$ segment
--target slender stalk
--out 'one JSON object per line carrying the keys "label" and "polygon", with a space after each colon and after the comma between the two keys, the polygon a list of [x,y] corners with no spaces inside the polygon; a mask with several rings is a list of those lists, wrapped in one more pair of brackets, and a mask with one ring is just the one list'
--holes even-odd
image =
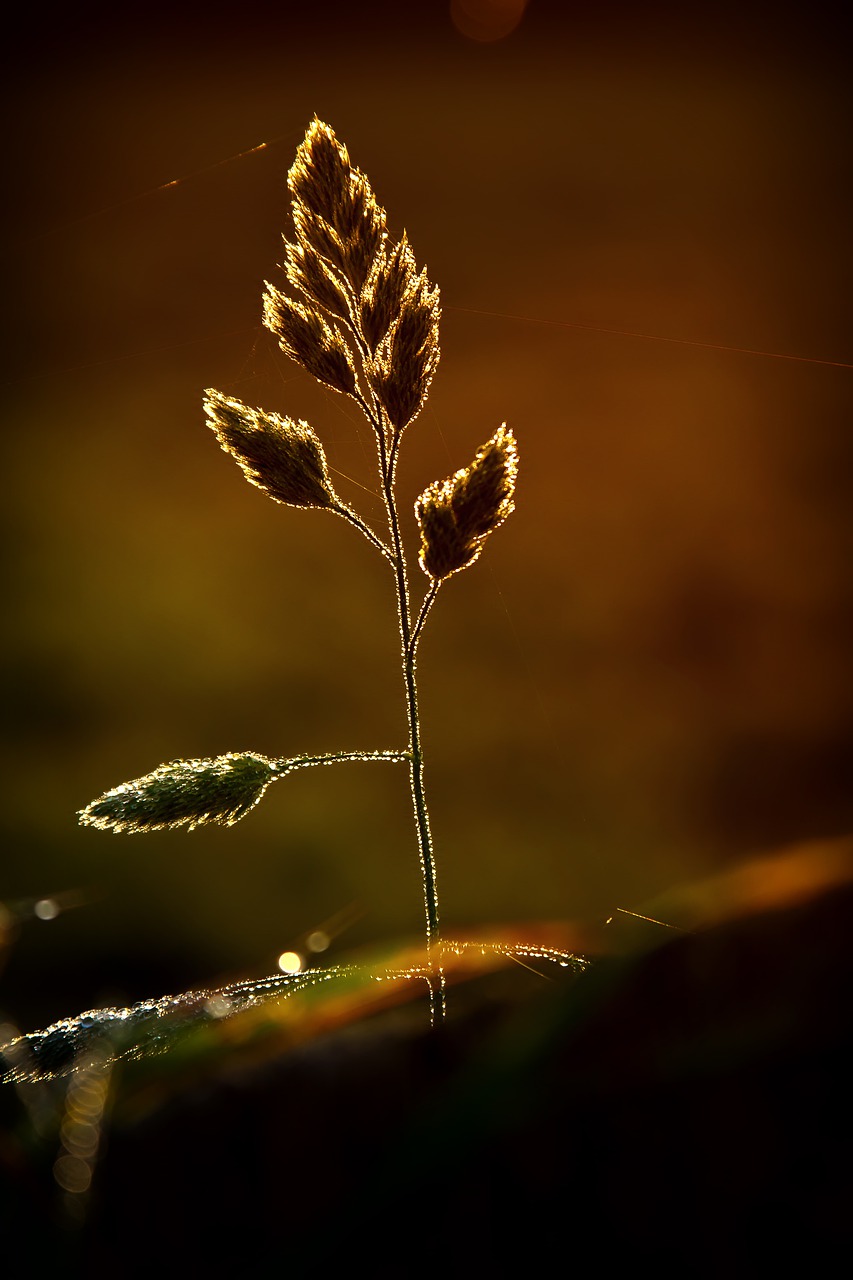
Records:
{"label": "slender stalk", "polygon": [[392,552],[386,545],[362,519],[350,508],[344,505],[331,507],[334,512],[346,520],[356,528],[393,564],[394,557]]}
{"label": "slender stalk", "polygon": [[[402,431],[386,431],[386,419],[379,397],[372,391],[369,396],[371,404],[358,386],[352,395],[376,434],[383,493],[391,537],[391,554],[385,544],[380,544],[394,570],[401,644],[401,657],[409,733],[409,758],[410,781],[422,877],[426,930],[426,966],[429,991],[431,1025],[443,1023],[446,1014],[444,969],[441,960],[441,942],[436,869],[423,778],[423,754],[421,745],[416,674],[416,648],[427,616],[436,596],[440,582],[433,581],[423,602],[416,623],[412,625],[406,561],[395,495],[396,466]],[[370,359],[369,348],[356,323],[351,328],[363,365]]]}
{"label": "slender stalk", "polygon": [[401,642],[401,654],[409,732],[409,762],[410,780],[422,875],[426,924],[427,976],[429,987],[430,1015],[432,1025],[443,1023],[445,1016],[445,978],[441,958],[441,942],[436,869],[425,794],[416,675],[415,650],[418,636],[437,588],[431,588],[414,630],[412,629],[406,563],[394,491],[396,451],[399,437],[395,437],[390,454],[380,418],[377,434],[383,490],[391,536]]}
{"label": "slender stalk", "polygon": [[297,768],[352,761],[368,762],[379,761],[396,763],[410,760],[410,751],[362,751],[325,753],[313,756],[307,755],[290,758],[282,758],[275,761],[276,771],[283,774]]}
{"label": "slender stalk", "polygon": [[434,579],[423,601],[418,617],[412,630],[408,652],[414,662],[418,643],[427,617],[441,585],[441,580]]}

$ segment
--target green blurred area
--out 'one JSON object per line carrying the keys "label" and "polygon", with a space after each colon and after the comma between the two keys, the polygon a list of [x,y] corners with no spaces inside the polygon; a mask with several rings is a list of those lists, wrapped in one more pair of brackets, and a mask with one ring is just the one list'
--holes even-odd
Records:
{"label": "green blurred area", "polygon": [[852,270],[841,158],[848,90],[839,55],[811,28],[726,27],[726,17],[615,7],[596,16],[534,0],[516,32],[493,44],[465,39],[443,5],[212,8],[204,18],[152,8],[138,24],[93,8],[38,35],[23,57],[8,50],[7,293],[4,384],[5,714],[0,901],[12,904],[81,888],[86,906],[22,928],[3,974],[2,1005],[24,1023],[260,966],[344,908],[359,917],[335,947],[419,933],[422,917],[416,847],[404,772],[381,764],[318,770],[288,778],[237,828],[120,839],[75,826],[75,811],[102,791],[170,759],[249,749],[274,754],[403,746],[405,738],[392,584],[385,564],[343,522],[270,504],[216,447],[200,408],[206,386],[310,421],[325,443],[339,491],[379,528],[370,431],[343,402],[286,362],[260,323],[262,280],[275,279],[287,209],[285,173],[313,113],[330,122],[443,293],[442,360],[426,410],[406,435],[399,481],[415,581],[413,500],[429,482],[461,467],[505,419],[522,453],[517,510],[472,569],[444,587],[422,645],[419,665],[430,803],[447,933],[494,921],[591,917],[633,907],[748,854],[853,828],[850,367],[843,313]]}

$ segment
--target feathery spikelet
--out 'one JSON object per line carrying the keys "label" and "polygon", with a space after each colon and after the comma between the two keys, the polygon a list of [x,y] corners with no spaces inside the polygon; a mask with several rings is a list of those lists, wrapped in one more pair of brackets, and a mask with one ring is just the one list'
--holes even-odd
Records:
{"label": "feathery spikelet", "polygon": [[306,298],[322,307],[330,316],[348,323],[351,309],[348,287],[341,273],[309,245],[292,243],[285,240],[285,260],[283,265],[290,286],[301,292]]}
{"label": "feathery spikelet", "polygon": [[361,293],[377,255],[381,250],[386,238],[386,214],[376,201],[369,183],[363,175],[356,171],[351,188],[352,201],[342,228],[338,233],[343,239],[347,276],[357,297]]}
{"label": "feathery spikelet", "polygon": [[277,338],[283,352],[302,366],[319,381],[344,394],[353,394],[356,388],[355,374],[351,361],[351,354],[342,335],[327,324],[319,313],[292,300],[267,281],[264,299],[264,323]]}
{"label": "feathery spikelet", "polygon": [[398,434],[417,416],[424,404],[440,355],[438,332],[440,313],[438,287],[431,287],[425,269],[411,284],[401,302],[397,318],[380,344],[368,373],[369,379],[387,414],[394,431]]}
{"label": "feathery spikelet", "polygon": [[232,825],[244,816],[259,801],[270,781],[281,774],[274,762],[261,755],[248,753],[231,753],[211,759],[178,760],[162,765],[146,776],[118,786],[91,803],[78,814],[80,824],[130,834],[185,825],[190,828],[211,823]]}
{"label": "feathery spikelet", "polygon": [[329,127],[316,118],[311,123],[287,178],[292,200],[294,241],[285,241],[285,270],[290,287],[301,295],[307,305],[290,299],[272,285],[267,285],[263,321],[279,339],[282,350],[322,382],[347,394],[356,394],[356,359],[343,331],[353,334],[364,362],[364,372],[394,432],[398,433],[420,412],[438,361],[438,291],[417,268],[405,234],[395,245],[388,242],[385,211],[378,205],[367,177],[352,165],[347,151]]}
{"label": "feathery spikelet", "polygon": [[298,243],[313,249],[343,273],[357,299],[385,238],[386,213],[377,203],[368,179],[359,170],[352,167],[346,147],[338,142],[332,129],[315,117],[308,129],[288,176],[288,185],[293,201],[293,216]]}
{"label": "feathery spikelet", "polygon": [[207,389],[204,407],[211,427],[224,450],[234,456],[247,479],[278,502],[297,507],[340,508],[342,504],[332,486],[322,445],[308,424],[252,408],[213,389]]}
{"label": "feathery spikelet", "polygon": [[390,249],[385,246],[376,258],[361,295],[359,311],[359,321],[362,334],[371,352],[375,352],[379,344],[398,315],[404,297],[412,288],[417,278],[417,267],[405,233],[402,239]]}
{"label": "feathery spikelet", "polygon": [[302,204],[294,202],[292,206],[292,215],[297,243],[317,254],[319,258],[347,279],[347,257],[344,244],[341,238],[330,224]]}
{"label": "feathery spikelet", "polygon": [[352,168],[346,146],[338,142],[332,129],[315,116],[297,150],[295,159],[287,178],[288,186],[294,201],[305,205],[310,212],[322,218],[330,225],[335,225],[340,211],[348,205],[352,173]]}
{"label": "feathery spikelet", "polygon": [[436,580],[441,580],[473,563],[479,556],[485,538],[499,526],[514,509],[514,493],[518,460],[516,443],[512,433],[503,423],[493,437],[479,449],[472,463],[444,481],[432,483],[416,501],[415,512],[421,531],[420,565],[426,574]]}

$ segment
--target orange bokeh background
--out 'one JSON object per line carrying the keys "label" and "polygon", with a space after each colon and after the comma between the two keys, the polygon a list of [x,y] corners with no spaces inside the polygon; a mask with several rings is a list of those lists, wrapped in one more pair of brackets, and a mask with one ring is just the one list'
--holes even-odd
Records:
{"label": "orange bokeh background", "polygon": [[7,280],[4,436],[7,585],[2,901],[13,904],[79,887],[87,905],[21,931],[4,973],[3,1004],[23,1019],[58,1016],[116,995],[130,1000],[236,969],[262,966],[304,933],[344,909],[357,919],[336,946],[418,933],[421,915],[416,849],[403,773],[380,765],[317,770],[285,780],[240,827],[120,840],[75,826],[74,811],[105,789],[170,759],[252,749],[272,754],[398,746],[405,738],[391,583],[382,561],[340,520],[278,508],[246,484],[205,428],[200,399],[206,386],[309,420],[323,439],[342,494],[378,523],[369,431],[344,404],[285,361],[260,323],[261,281],[275,276],[287,208],[285,172],[314,112],[333,126],[443,293],[442,360],[426,410],[405,438],[399,488],[413,550],[412,502],[426,484],[461,467],[504,419],[516,431],[521,455],[517,510],[472,569],[444,588],[421,647],[420,669],[429,788],[446,928],[646,909],[673,887],[772,849],[853,829],[850,348],[842,311],[850,290],[849,210],[843,201],[846,73],[818,9],[799,29],[731,8],[688,19],[674,6],[581,8],[534,0],[506,39],[470,40],[452,23],[450,4],[271,6],[147,9],[137,22],[91,7],[8,52]]}

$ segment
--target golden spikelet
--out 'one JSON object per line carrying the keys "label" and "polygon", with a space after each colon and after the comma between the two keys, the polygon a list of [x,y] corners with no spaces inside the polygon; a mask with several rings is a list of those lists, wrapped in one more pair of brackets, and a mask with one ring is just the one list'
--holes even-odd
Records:
{"label": "golden spikelet", "polygon": [[207,389],[204,406],[210,425],[223,449],[236,459],[247,479],[276,501],[290,506],[340,509],[342,505],[332,486],[322,445],[308,424],[250,407],[213,389]]}
{"label": "golden spikelet", "polygon": [[347,286],[342,275],[310,245],[285,242],[285,260],[283,265],[290,286],[301,292],[306,298],[322,307],[332,317],[347,322],[351,313],[351,305],[349,300]]}
{"label": "golden spikelet", "polygon": [[331,225],[304,205],[294,202],[292,212],[296,242],[305,248],[312,251],[348,280],[347,269],[347,257],[343,241]]}
{"label": "golden spikelet", "polygon": [[297,150],[294,162],[288,174],[287,183],[293,199],[333,226],[338,213],[348,202],[352,175],[352,168],[346,147],[338,141],[332,129],[315,116]]}
{"label": "golden spikelet", "polygon": [[398,315],[404,296],[411,290],[417,279],[417,268],[405,232],[402,239],[390,249],[385,246],[375,259],[361,295],[359,311],[360,329],[370,351],[374,353]]}
{"label": "golden spikelet", "polygon": [[386,212],[378,206],[367,179],[359,173],[355,173],[352,186],[352,205],[344,225],[336,228],[343,241],[347,277],[351,284],[356,298],[360,295],[374,263],[386,240]]}
{"label": "golden spikelet", "polygon": [[354,394],[357,377],[355,356],[343,331],[348,329],[363,361],[363,370],[393,432],[399,432],[421,411],[438,359],[438,291],[417,268],[405,233],[397,244],[388,242],[385,211],[378,205],[367,177],[352,165],[347,151],[327,125],[314,118],[287,178],[292,201],[293,241],[285,241],[285,270],[290,287],[301,294],[306,303],[291,300],[270,284],[265,295],[265,324],[276,334],[283,350],[322,382],[347,394]]}
{"label": "golden spikelet", "polygon": [[378,205],[369,182],[364,174],[352,167],[346,147],[339,143],[332,129],[315,117],[308,129],[288,176],[288,184],[293,202],[293,215],[297,241],[307,248],[311,248],[344,274],[357,298],[361,291],[385,239],[386,212]]}
{"label": "golden spikelet", "polygon": [[289,298],[267,281],[264,299],[264,323],[277,338],[283,352],[298,363],[319,381],[344,394],[353,394],[356,388],[356,377],[348,345],[340,333],[327,324],[320,313]]}
{"label": "golden spikelet", "polygon": [[438,288],[430,286],[425,269],[410,285],[400,304],[398,315],[380,344],[368,372],[369,380],[384,409],[395,432],[399,433],[417,416],[424,404],[440,355],[438,332],[440,313]]}
{"label": "golden spikelet", "polygon": [[493,437],[478,450],[471,464],[445,480],[431,484],[421,495],[414,506],[421,533],[420,565],[426,574],[436,580],[441,580],[472,564],[478,557],[486,537],[496,529],[514,509],[514,493],[518,462],[517,447],[513,434],[503,423]]}

